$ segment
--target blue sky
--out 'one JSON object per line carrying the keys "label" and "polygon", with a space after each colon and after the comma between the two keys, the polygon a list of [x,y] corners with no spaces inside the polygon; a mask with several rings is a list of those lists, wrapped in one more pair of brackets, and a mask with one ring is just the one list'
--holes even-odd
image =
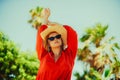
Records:
{"label": "blue sky", "polygon": [[34,51],[35,50],[36,30],[32,28],[30,24],[26,23],[28,22],[26,21],[30,19],[29,10],[38,6],[47,7],[49,7],[51,10],[51,14],[50,19],[51,21],[55,21],[60,23],[69,25],[73,27],[77,32],[80,38],[84,33],[85,29],[88,27],[94,26],[96,23],[100,23],[104,25],[109,25],[109,27],[107,31],[107,35],[108,37],[113,36],[115,36],[117,42],[120,42],[120,35],[119,37],[120,31],[120,0],[0,0],[0,31],[2,31],[9,36],[10,39],[20,46],[21,50],[30,50]]}
{"label": "blue sky", "polygon": [[118,42],[120,40],[119,36],[120,32],[119,30],[120,24],[120,1],[118,0],[0,0],[0,30],[4,32],[9,36],[11,40],[15,41],[20,46],[22,50],[27,50],[29,49],[34,51],[35,49],[36,30],[32,28],[30,24],[26,23],[28,22],[26,21],[30,19],[29,10],[38,6],[49,7],[51,10],[51,14],[50,19],[51,21],[55,21],[63,24],[67,24],[73,27],[77,32],[79,36],[79,37],[83,35],[86,27],[90,27],[95,25],[96,23],[100,23],[104,25],[108,24],[109,26],[107,33],[108,36],[115,36]]}

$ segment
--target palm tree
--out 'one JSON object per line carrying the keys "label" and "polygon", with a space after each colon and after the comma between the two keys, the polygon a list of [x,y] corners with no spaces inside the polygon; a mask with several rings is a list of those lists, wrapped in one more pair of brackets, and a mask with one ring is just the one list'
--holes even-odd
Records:
{"label": "palm tree", "polygon": [[[81,37],[83,38],[80,38],[81,42],[83,42],[83,45],[80,49],[79,47],[78,54],[78,60],[83,60],[81,61],[86,62],[90,65],[90,69],[89,72],[88,72],[83,75],[87,75],[89,79],[90,78],[91,78],[91,72],[92,73],[96,73],[97,74],[98,72],[98,75],[96,75],[92,76],[93,77],[98,80],[102,80],[100,79],[100,75],[102,79],[106,79],[111,78],[109,77],[113,74],[115,74],[115,78],[118,79],[120,78],[120,60],[118,60],[116,51],[117,49],[119,53],[120,47],[118,44],[119,43],[112,43],[112,40],[114,40],[114,37],[112,37],[106,40],[104,40],[106,35],[106,30],[108,29],[108,25],[103,26],[100,24],[96,24],[93,28],[89,28],[86,30],[86,34]],[[109,65],[109,69],[106,69],[106,66]],[[92,69],[92,72],[91,71]]]}

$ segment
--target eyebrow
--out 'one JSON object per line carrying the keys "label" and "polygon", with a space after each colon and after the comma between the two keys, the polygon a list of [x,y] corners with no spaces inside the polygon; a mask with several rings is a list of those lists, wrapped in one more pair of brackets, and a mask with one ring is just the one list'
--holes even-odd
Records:
{"label": "eyebrow", "polygon": [[53,36],[48,35],[48,39],[50,37],[55,37],[56,35],[60,35],[58,34],[57,34]]}

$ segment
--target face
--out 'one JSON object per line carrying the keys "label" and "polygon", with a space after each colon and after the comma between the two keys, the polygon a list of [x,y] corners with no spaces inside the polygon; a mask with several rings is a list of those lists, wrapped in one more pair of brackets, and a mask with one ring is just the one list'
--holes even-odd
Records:
{"label": "face", "polygon": [[55,32],[53,33],[51,33],[48,37],[48,43],[52,49],[53,48],[61,47],[62,43],[61,35]]}

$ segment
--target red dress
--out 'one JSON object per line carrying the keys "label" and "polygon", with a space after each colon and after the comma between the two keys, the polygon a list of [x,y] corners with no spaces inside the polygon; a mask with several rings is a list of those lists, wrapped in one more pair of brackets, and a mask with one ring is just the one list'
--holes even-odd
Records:
{"label": "red dress", "polygon": [[64,50],[62,51],[61,55],[57,61],[55,63],[53,56],[52,58],[53,53],[49,53],[48,50],[47,52],[43,46],[42,41],[42,37],[41,39],[40,33],[46,28],[48,27],[46,25],[42,25],[39,29],[37,35],[37,39],[36,48],[38,55],[38,57],[40,61],[40,65],[36,79],[37,80],[71,80],[71,76],[73,67],[74,65],[74,61],[76,56],[78,43],[77,42],[77,35],[75,31],[70,27],[66,25],[64,25],[64,26],[67,31],[67,41],[68,47]]}

